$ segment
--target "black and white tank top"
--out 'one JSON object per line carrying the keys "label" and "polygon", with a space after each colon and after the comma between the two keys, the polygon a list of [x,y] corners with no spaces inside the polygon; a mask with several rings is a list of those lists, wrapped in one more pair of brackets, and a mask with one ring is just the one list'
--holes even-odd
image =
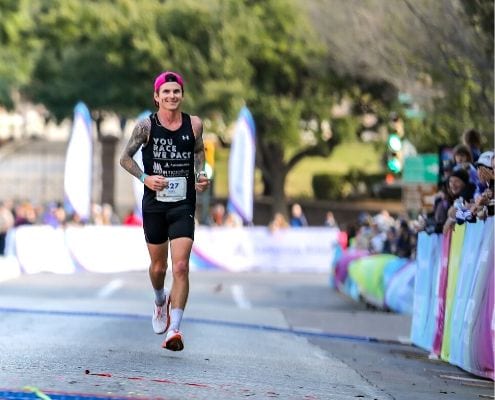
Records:
{"label": "black and white tank top", "polygon": [[167,179],[168,185],[163,191],[159,192],[154,191],[145,186],[142,205],[143,212],[158,212],[166,210],[172,206],[186,203],[195,205],[196,201],[194,166],[194,159],[195,137],[192,127],[190,115],[182,113],[182,124],[177,130],[171,131],[161,125],[155,112],[149,117],[151,121],[150,136],[147,144],[142,149],[142,158],[145,173],[149,175],[162,175]]}

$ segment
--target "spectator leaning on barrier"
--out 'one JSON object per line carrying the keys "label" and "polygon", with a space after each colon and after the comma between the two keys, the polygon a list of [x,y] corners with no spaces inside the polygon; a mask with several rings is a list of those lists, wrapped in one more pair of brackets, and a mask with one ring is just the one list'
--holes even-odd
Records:
{"label": "spectator leaning on barrier", "polygon": [[276,212],[272,220],[269,224],[268,226],[271,232],[272,231],[273,232],[278,230],[287,228],[290,226],[285,217],[282,213],[278,212]]}
{"label": "spectator leaning on barrier", "polygon": [[291,215],[289,223],[291,227],[303,227],[308,226],[308,223],[306,218],[302,210],[302,208],[299,203],[294,203],[291,208]]}
{"label": "spectator leaning on barrier", "polygon": [[335,228],[339,228],[339,226],[332,211],[327,211],[325,215],[324,226],[329,227]]}
{"label": "spectator leaning on barrier", "polygon": [[243,222],[240,216],[234,212],[228,212],[226,216],[224,222],[224,226],[227,227],[234,228],[238,228],[243,226]]}
{"label": "spectator leaning on barrier", "polygon": [[460,144],[454,147],[453,154],[453,162],[452,171],[455,171],[459,169],[465,169],[468,173],[470,182],[475,185],[477,185],[479,181],[478,175],[475,166],[473,165],[473,161],[472,154],[468,146]]}
{"label": "spectator leaning on barrier", "polygon": [[476,164],[477,171],[479,179],[479,183],[474,194],[474,203],[471,208],[471,213],[481,219],[485,219],[488,216],[494,216],[494,182],[495,172],[494,173],[495,164],[494,151],[487,151],[481,154]]}
{"label": "spectator leaning on barrier", "polygon": [[134,209],[129,209],[122,222],[123,225],[128,226],[142,226],[142,220],[137,214]]}
{"label": "spectator leaning on barrier", "polygon": [[425,230],[428,234],[435,233],[442,233],[444,230],[444,226],[447,222],[451,226],[452,220],[448,220],[448,216],[449,209],[453,206],[455,199],[462,199],[463,206],[472,199],[475,187],[469,181],[469,177],[467,171],[460,169],[453,172],[442,186],[440,191],[436,196],[432,213],[428,214],[427,219],[419,218],[416,228],[418,231]]}
{"label": "spectator leaning on barrier", "polygon": [[397,250],[397,229],[393,226],[386,231],[386,238],[384,242],[382,252],[386,254],[396,254]]}
{"label": "spectator leaning on barrier", "polygon": [[102,206],[102,221],[104,225],[116,225],[120,224],[120,221],[118,217],[115,213],[112,205],[108,203],[104,203]]}
{"label": "spectator leaning on barrier", "polygon": [[416,236],[411,230],[407,221],[405,220],[400,220],[399,230],[397,236],[396,245],[396,249],[395,253],[398,257],[405,258],[410,258],[414,256],[416,245]]}
{"label": "spectator leaning on barrier", "polygon": [[225,206],[221,203],[216,203],[211,207],[208,223],[209,226],[223,226],[225,221],[226,215],[226,211]]}
{"label": "spectator leaning on barrier", "polygon": [[370,227],[371,233],[370,231],[369,245],[369,249],[370,253],[375,254],[379,254],[383,252],[384,245],[386,238],[386,232],[382,230],[379,225],[373,222]]}
{"label": "spectator leaning on barrier", "polygon": [[37,223],[37,217],[36,210],[34,206],[31,202],[27,201],[23,201],[15,206],[14,221],[14,225],[15,227],[23,225],[32,225]]}
{"label": "spectator leaning on barrier", "polygon": [[456,223],[463,223],[467,220],[473,222],[471,214],[469,210],[469,205],[473,198],[475,187],[472,183],[470,183],[467,171],[460,169],[453,172],[449,178],[447,184],[447,192],[449,199],[443,206],[448,206],[446,210],[441,206],[440,212],[441,217],[437,222],[435,233],[446,233],[449,229],[453,229]]}

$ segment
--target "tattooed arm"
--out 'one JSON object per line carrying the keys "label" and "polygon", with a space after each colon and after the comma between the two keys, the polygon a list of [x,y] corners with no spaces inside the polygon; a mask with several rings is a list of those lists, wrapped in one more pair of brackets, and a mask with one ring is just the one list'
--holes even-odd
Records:
{"label": "tattooed arm", "polygon": [[[202,122],[200,118],[195,116],[191,116],[191,121],[195,137],[194,160],[194,165],[195,173],[198,173],[204,171],[205,157],[204,145],[202,137],[203,130],[203,126]],[[210,183],[209,179],[204,175],[198,175],[196,185],[196,190],[200,192],[205,191],[208,187]]]}
{"label": "tattooed arm", "polygon": [[200,118],[196,116],[192,116],[191,121],[193,129],[195,136],[194,161],[194,165],[195,173],[198,173],[204,169],[205,156],[203,139],[202,136],[203,130],[203,126],[202,122]]}
{"label": "tattooed arm", "polygon": [[127,144],[120,158],[120,165],[127,171],[132,175],[139,179],[143,173],[143,172],[139,166],[133,158],[136,152],[140,149],[141,145],[145,145],[149,138],[150,129],[151,127],[149,118],[145,118],[137,123]]}

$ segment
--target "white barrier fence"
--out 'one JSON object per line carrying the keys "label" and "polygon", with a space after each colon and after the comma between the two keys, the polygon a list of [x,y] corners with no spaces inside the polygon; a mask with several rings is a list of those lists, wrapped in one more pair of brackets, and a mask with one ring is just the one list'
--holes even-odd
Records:
{"label": "white barrier fence", "polygon": [[[149,259],[142,228],[122,226],[91,226],[59,228],[43,225],[39,226],[22,226],[10,231],[7,237],[6,256],[0,259],[0,280],[14,277],[24,273],[30,274],[44,272],[67,274],[82,270],[93,272],[112,273],[148,269]],[[229,271],[251,271],[255,270],[289,272],[296,271],[318,272],[323,273],[328,272],[339,233],[338,229],[319,227],[282,229],[274,232],[265,227],[255,227],[235,228],[198,226],[196,230],[190,265],[192,269],[217,269]]]}

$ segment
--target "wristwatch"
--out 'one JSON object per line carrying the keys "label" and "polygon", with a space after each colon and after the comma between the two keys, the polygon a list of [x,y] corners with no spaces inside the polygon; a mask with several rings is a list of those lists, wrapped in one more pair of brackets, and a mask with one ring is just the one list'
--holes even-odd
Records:
{"label": "wristwatch", "polygon": [[205,171],[200,171],[196,173],[196,181],[199,181],[200,176],[204,176],[206,177],[207,175]]}

